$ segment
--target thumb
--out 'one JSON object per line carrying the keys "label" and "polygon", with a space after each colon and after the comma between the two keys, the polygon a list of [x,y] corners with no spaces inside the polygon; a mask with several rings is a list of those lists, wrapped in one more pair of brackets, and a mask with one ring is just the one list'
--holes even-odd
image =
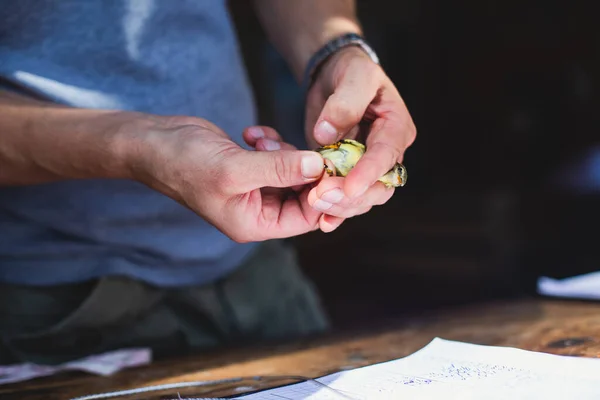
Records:
{"label": "thumb", "polygon": [[322,176],[324,169],[324,161],[322,157],[319,153],[312,151],[281,150],[277,151],[245,151],[240,160],[235,162],[234,164],[238,171],[234,172],[243,178],[240,183],[243,187],[241,191],[246,192],[265,187],[270,187],[285,188],[314,182]]}
{"label": "thumb", "polygon": [[364,68],[353,67],[348,70],[335,89],[333,94],[327,99],[314,128],[314,137],[317,142],[323,145],[333,143],[340,139],[359,123],[362,120],[366,110],[375,97],[379,88],[376,74],[365,75]]}

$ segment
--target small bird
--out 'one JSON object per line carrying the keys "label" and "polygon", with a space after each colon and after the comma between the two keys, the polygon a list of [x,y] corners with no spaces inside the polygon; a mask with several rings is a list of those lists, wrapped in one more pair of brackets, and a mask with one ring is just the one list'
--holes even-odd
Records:
{"label": "small bird", "polygon": [[[315,150],[321,154],[326,160],[330,160],[335,165],[335,171],[333,171],[326,165],[324,167],[329,176],[340,176],[345,177],[356,164],[366,151],[366,146],[356,140],[350,139],[344,139],[332,144],[321,147]],[[378,180],[384,184],[387,188],[400,187],[405,185],[407,180],[407,171],[403,164],[397,163],[391,169]]]}

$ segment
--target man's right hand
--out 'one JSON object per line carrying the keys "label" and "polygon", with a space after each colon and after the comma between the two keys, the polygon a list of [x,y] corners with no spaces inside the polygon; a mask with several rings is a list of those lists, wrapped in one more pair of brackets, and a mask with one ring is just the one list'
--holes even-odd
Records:
{"label": "man's right hand", "polygon": [[260,241],[294,236],[318,229],[321,214],[308,204],[309,185],[322,177],[324,160],[318,153],[287,148],[274,151],[248,151],[237,145],[219,128],[203,119],[183,117],[160,119],[153,128],[143,128],[140,134],[132,171],[134,178],[167,195],[193,210],[229,237],[238,242]]}

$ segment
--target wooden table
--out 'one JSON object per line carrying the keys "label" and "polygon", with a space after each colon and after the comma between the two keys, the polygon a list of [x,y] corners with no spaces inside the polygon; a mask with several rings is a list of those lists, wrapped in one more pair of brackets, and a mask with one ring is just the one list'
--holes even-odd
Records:
{"label": "wooden table", "polygon": [[[127,370],[108,378],[73,373],[0,387],[0,398],[4,400],[18,399],[37,400],[69,399],[77,396],[166,383],[259,375],[297,375],[316,377],[337,371],[389,360],[409,355],[424,346],[435,337],[481,344],[516,347],[536,351],[573,356],[600,357],[600,303],[538,299],[526,299],[478,305],[438,312],[412,319],[391,323],[386,327],[350,333],[337,332],[325,337],[295,343],[239,349],[231,349],[210,354],[160,361],[148,366]],[[151,394],[123,397],[123,399],[175,399],[178,391],[182,397],[207,395],[208,389],[195,388],[158,392]],[[211,388],[209,396],[224,396],[234,394],[234,388],[230,385],[219,389]]]}

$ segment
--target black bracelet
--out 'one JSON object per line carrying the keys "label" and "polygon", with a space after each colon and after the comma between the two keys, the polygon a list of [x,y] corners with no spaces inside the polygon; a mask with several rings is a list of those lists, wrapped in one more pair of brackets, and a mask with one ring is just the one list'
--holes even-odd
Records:
{"label": "black bracelet", "polygon": [[372,48],[361,35],[353,33],[349,33],[333,39],[328,42],[315,53],[310,59],[305,70],[303,78],[302,86],[305,92],[309,89],[314,81],[315,74],[319,68],[328,58],[341,49],[350,46],[358,46],[369,56],[374,63],[380,64],[378,56]]}

